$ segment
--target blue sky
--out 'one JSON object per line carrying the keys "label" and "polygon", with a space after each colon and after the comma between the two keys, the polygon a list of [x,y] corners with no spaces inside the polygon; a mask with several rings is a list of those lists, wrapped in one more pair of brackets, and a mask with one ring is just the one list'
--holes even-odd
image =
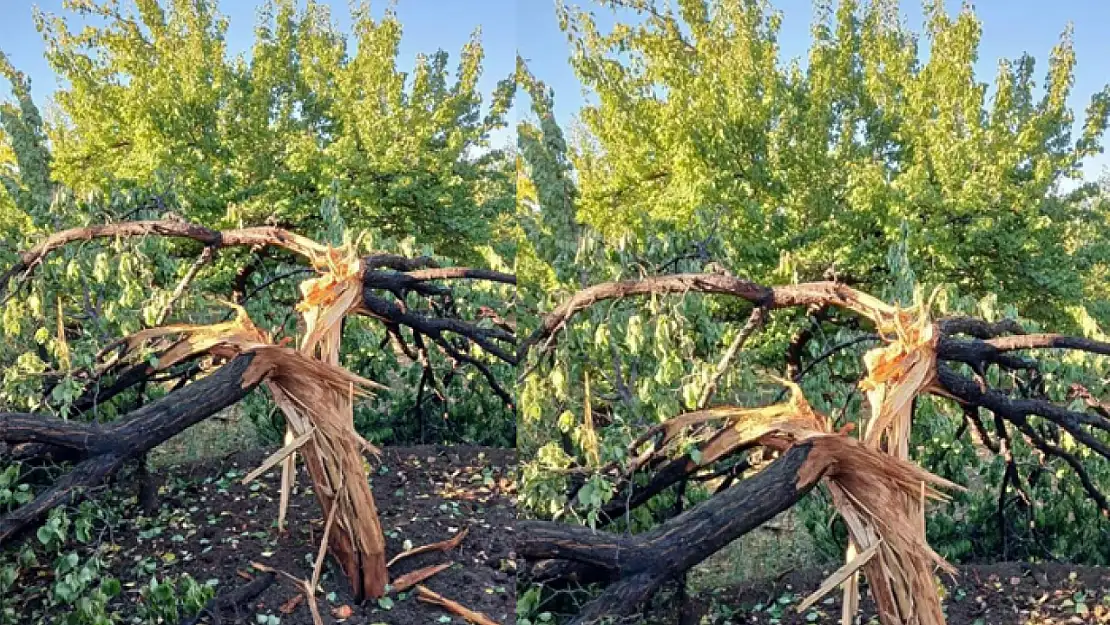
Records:
{"label": "blue sky", "polygon": [[[556,90],[558,116],[567,124],[585,100],[567,60],[567,42],[556,24],[553,0],[397,0],[396,9],[404,26],[401,67],[409,67],[417,52],[431,52],[441,47],[455,55],[476,27],[481,27],[486,56],[482,89],[487,93],[513,70],[517,50],[528,60],[533,71]],[[1079,119],[1091,95],[1110,80],[1110,38],[1106,30],[1110,22],[1110,0],[982,0],[975,6],[984,27],[978,70],[983,81],[992,80],[999,58],[1014,58],[1027,51],[1037,58],[1039,75],[1043,76],[1049,52],[1067,23],[1072,22],[1078,60],[1071,104]],[[43,44],[31,21],[34,5],[48,12],[61,13],[62,0],[0,0],[0,46],[19,68],[32,75],[34,92],[41,105],[57,85],[43,57]],[[780,40],[785,61],[795,57],[804,59],[810,40],[811,0],[773,0],[774,6],[785,14]],[[221,11],[230,18],[229,46],[234,53],[249,51],[258,2],[253,0],[222,0]],[[349,25],[348,0],[331,0],[333,14],[342,27]],[[903,0],[903,10],[913,26],[920,24],[920,3],[916,0]],[[1104,155],[1087,164],[1088,177],[1097,176],[1110,162]],[[605,9],[596,9],[602,26],[612,21]],[[510,129],[495,139],[498,143],[511,140]],[[951,12],[959,9],[960,0],[947,0]],[[374,2],[377,13],[389,4]]]}

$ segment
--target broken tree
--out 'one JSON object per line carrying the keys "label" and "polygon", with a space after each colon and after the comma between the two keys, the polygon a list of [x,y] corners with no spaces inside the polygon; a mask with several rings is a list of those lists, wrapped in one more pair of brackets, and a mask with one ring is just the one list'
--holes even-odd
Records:
{"label": "broken tree", "polygon": [[[1025,335],[1018,324],[961,317],[932,320],[926,301],[905,310],[833,281],[769,287],[723,274],[675,274],[592,286],[576,293],[544,318],[537,330],[522,343],[517,356],[523,364],[532,348],[546,351],[575,314],[595,304],[629,297],[697,293],[740,298],[756,305],[751,318],[728,352],[735,352],[769,312],[776,309],[842,310],[838,322],[850,321],[874,333],[835,347],[818,359],[867,339],[881,342],[863,357],[868,375],[859,384],[866,393],[871,412],[861,418],[858,436],[811,409],[795,383],[806,372],[797,361],[800,338],[792,342],[792,380],[785,381],[788,402],[755,408],[708,406],[709,389],[696,411],[676,416],[642,434],[628,449],[629,466],[606,465],[600,471],[617,478],[620,489],[599,521],[603,527],[661,492],[688,481],[727,476],[712,497],[643,534],[628,536],[546,521],[526,521],[519,535],[518,554],[532,562],[531,581],[553,586],[597,581],[607,588],[572,621],[577,625],[632,613],[664,584],[798,501],[819,481],[825,485],[850,534],[847,562],[820,591],[844,586],[844,622],[851,622],[858,608],[857,573],[865,574],[884,625],[935,625],[945,622],[933,581],[934,570],[952,570],[925,542],[924,499],[944,497],[943,491],[958,488],[908,462],[908,445],[915,397],[927,393],[956,401],[989,448],[1000,451],[981,422],[980,410],[994,414],[999,437],[1024,436],[1035,449],[1068,462],[1102,511],[1107,504],[1077,458],[1029,423],[1034,415],[1065,432],[1104,459],[1110,459],[1110,449],[1095,433],[1110,432],[1110,412],[1093,399],[1085,413],[1055,405],[1044,395],[1019,398],[988,385],[984,373],[991,366],[1018,375],[1038,376],[1038,363],[1014,352],[1051,347],[1110,355],[1110,343],[1053,334]],[[716,424],[691,453],[677,454],[680,433],[692,427]],[[779,457],[752,474],[751,450]],[[647,484],[637,485],[631,475],[639,470],[648,472]],[[1008,455],[1007,475],[1019,473]]]}
{"label": "broken tree", "polygon": [[[352,244],[334,248],[280,228],[262,227],[219,231],[179,221],[136,221],[59,231],[21,255],[15,264],[0,275],[0,301],[4,301],[31,279],[34,271],[49,254],[73,242],[151,236],[192,239],[205,247],[174,293],[175,300],[205,264],[226,247],[279,248],[307,261],[316,277],[302,284],[303,299],[299,306],[306,328],[298,349],[273,344],[271,337],[253,324],[240,307],[234,320],[210,325],[176,324],[146,329],[103,350],[97,366],[81,373],[87,390],[73,405],[78,410],[102,403],[175,367],[194,375],[216,363],[224,363],[197,382],[181,386],[160,399],[105,425],[32,413],[0,413],[0,455],[27,460],[48,456],[77,463],[71,471],[27,504],[0,518],[0,543],[7,542],[55,506],[73,502],[117,472],[125,463],[245,397],[258,384],[266,387],[285,416],[289,432],[287,447],[274,457],[283,464],[283,501],[287,501],[294,453],[303,456],[327,522],[326,542],[347,576],[357,598],[382,596],[388,579],[382,534],[362,455],[375,449],[354,431],[352,412],[355,397],[379,386],[339,367],[338,349],[343,319],[350,314],[366,315],[382,323],[395,346],[424,367],[421,385],[436,383],[429,354],[436,349],[455,366],[474,366],[511,408],[510,395],[501,388],[490,368],[491,362],[515,363],[513,328],[460,316],[453,290],[441,283],[456,280],[479,280],[513,285],[516,277],[501,272],[466,267],[442,267],[429,257],[410,258],[382,252],[359,257]],[[474,347],[493,359],[474,356]],[[169,305],[158,320],[165,322]]]}

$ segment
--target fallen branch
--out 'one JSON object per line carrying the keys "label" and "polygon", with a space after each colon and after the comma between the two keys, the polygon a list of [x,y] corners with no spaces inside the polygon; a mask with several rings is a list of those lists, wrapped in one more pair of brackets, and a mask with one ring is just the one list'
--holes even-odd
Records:
{"label": "fallen branch", "polygon": [[580,563],[592,571],[591,576],[613,582],[599,597],[585,606],[571,623],[579,625],[596,622],[606,616],[629,615],[667,580],[692,567],[734,540],[759,526],[793,505],[813,487],[816,481],[801,481],[799,477],[811,451],[811,443],[801,443],[791,448],[780,458],[751,478],[696,506],[645,533],[630,536],[597,531],[584,527],[544,521],[522,521],[518,530],[517,553],[526,560],[537,561],[554,559]]}
{"label": "fallen branch", "polygon": [[97,425],[63,420],[47,415],[15,413],[0,413],[0,441],[10,444],[41,442],[75,451],[84,459],[68,474],[31,502],[14,510],[0,519],[0,543],[5,542],[59,504],[75,502],[118,470],[130,459],[137,457],[178,433],[235,403],[248,394],[260,380],[253,377],[251,366],[256,354],[239,355],[207,377],[159,399],[109,425]]}
{"label": "fallen branch", "polygon": [[455,548],[459,545],[469,532],[469,528],[464,528],[452,538],[435,543],[417,547],[402,552],[388,561],[387,567],[391,567],[400,560],[420,554],[439,551],[444,552],[449,551]]}
{"label": "fallen branch", "polygon": [[695,293],[736,297],[768,309],[815,306],[833,306],[869,316],[875,310],[890,311],[890,306],[871,296],[837,282],[816,282],[769,287],[729,275],[708,273],[704,274],[680,274],[648,277],[643,279],[598,284],[579,291],[549,314],[545,315],[539,327],[518,348],[518,360],[522,361],[531,348],[542,343],[547,347],[551,344],[560,330],[578,313],[599,302],[638,296]]}
{"label": "fallen branch", "polygon": [[[303,456],[330,529],[331,549],[349,579],[356,598],[381,596],[388,580],[383,536],[363,464],[363,452],[377,450],[353,430],[353,387],[367,388],[376,386],[338,367],[343,321],[348,314],[364,314],[379,320],[400,344],[406,344],[400,328],[409,328],[414,343],[423,347],[427,338],[454,361],[478,368],[497,395],[513,411],[512,396],[501,385],[487,363],[474,353],[475,346],[507,364],[514,364],[516,340],[512,325],[484,306],[474,322],[461,317],[451,289],[437,282],[475,279],[513,286],[515,275],[469,267],[439,267],[433,259],[381,254],[360,257],[356,243],[334,248],[280,228],[262,227],[219,231],[194,224],[168,220],[126,222],[59,231],[20,256],[18,262],[0,275],[0,298],[14,275],[25,281],[50,253],[72,242],[96,239],[152,236],[182,238],[202,243],[205,249],[185,273],[157,318],[163,322],[204,265],[223,247],[281,248],[305,258],[318,277],[300,283],[303,299],[297,306],[308,328],[298,350],[266,351],[265,370],[209,412],[212,397],[198,402],[173,393],[155,405],[169,408],[172,424],[156,423],[139,443],[126,437],[125,425],[99,426],[45,419],[36,415],[0,414],[0,447],[7,453],[37,453],[80,460],[76,469],[31,503],[0,519],[0,540],[118,470],[123,462],[237,400],[262,378],[294,431],[285,442],[290,443],[245,478],[249,481],[280,463],[283,469],[278,524],[282,528],[292,481],[293,458]],[[92,379],[97,386],[101,375],[111,371],[117,378],[104,396],[95,389],[82,394],[77,404],[94,404],[135,385],[146,383],[178,362],[191,364],[212,355],[229,359],[241,351],[272,348],[270,336],[253,325],[240,306],[238,318],[206,326],[180,324],[146,329],[115,343],[96,357],[120,347],[131,368],[117,367],[118,361],[105,362]],[[243,294],[254,265],[236,275],[235,293]],[[142,363],[138,347],[152,342],[157,360]],[[318,563],[311,586],[320,575]]]}
{"label": "fallen branch", "polygon": [[[546,351],[575,314],[599,302],[637,296],[697,293],[738,297],[766,309],[795,307],[844,309],[875,328],[874,332],[827,350],[805,368],[795,359],[797,378],[841,350],[864,341],[881,340],[885,345],[866,353],[867,377],[861,383],[872,411],[859,434],[862,444],[841,434],[829,440],[852,441],[853,458],[828,480],[837,509],[847,522],[855,550],[848,550],[851,563],[829,587],[848,581],[844,617],[854,616],[854,579],[860,566],[867,574],[883,623],[902,623],[913,617],[929,623],[943,623],[943,613],[932,592],[934,566],[948,566],[924,541],[924,500],[944,497],[927,485],[956,488],[907,462],[909,433],[915,397],[926,392],[958,400],[965,407],[965,419],[989,448],[1008,454],[1009,440],[992,441],[976,411],[984,407],[995,415],[999,436],[1006,437],[1006,422],[1017,428],[1036,449],[1067,462],[1098,506],[1110,516],[1110,509],[1077,454],[1065,450],[1030,417],[1048,420],[1066,432],[1080,445],[1110,460],[1110,445],[1103,441],[1102,432],[1110,433],[1110,409],[1088,399],[1086,410],[1065,408],[1048,400],[1036,360],[1012,352],[1034,349],[1066,349],[1110,356],[1110,343],[1054,334],[1026,334],[1018,323],[1008,319],[994,324],[968,316],[930,321],[926,302],[905,309],[893,306],[841,284],[825,282],[769,287],[723,274],[682,274],[595,285],[578,292],[544,318],[539,328],[519,346],[517,357],[522,364],[530,348],[541,344]],[[794,491],[766,483],[756,491],[749,490],[764,474],[781,465],[798,444],[777,461],[735,487],[720,490],[710,500],[644,534],[629,537],[554,524],[526,524],[518,551],[527,559],[540,561],[541,578],[552,582],[571,575],[580,581],[608,583],[607,589],[579,613],[575,625],[626,613],[651,596],[661,583],[680,574],[701,559],[691,553],[704,548],[718,548],[717,535],[738,536],[735,513],[710,513],[715,524],[693,529],[682,525],[694,510],[727,508],[721,501],[731,496],[757,497],[772,488],[790,505]],[[681,483],[713,461],[726,459],[752,441],[727,426],[699,445],[699,462],[689,455],[667,461],[667,446],[683,428],[726,417],[710,409],[676,417],[637,438],[630,453],[635,468],[648,467],[654,472],[647,486],[615,498],[604,507],[601,523],[644,502],[671,485]],[[1012,394],[988,386],[986,370],[994,365],[1012,373],[1017,390]],[[958,375],[946,362],[969,364],[976,378]],[[1014,462],[1007,456],[1007,478],[1019,488]],[[677,537],[688,539],[681,549],[672,546]],[[822,431],[831,431],[834,422],[824,418]],[[654,442],[647,452],[637,449],[650,439]],[[731,347],[720,363],[730,361],[735,351]]]}

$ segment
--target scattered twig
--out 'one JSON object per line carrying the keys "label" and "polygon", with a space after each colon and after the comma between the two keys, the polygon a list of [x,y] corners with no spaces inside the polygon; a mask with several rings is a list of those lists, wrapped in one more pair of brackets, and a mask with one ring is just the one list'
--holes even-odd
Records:
{"label": "scattered twig", "polygon": [[445,552],[456,548],[462,541],[469,532],[469,528],[465,528],[450,539],[431,544],[425,545],[404,551],[393,558],[387,563],[387,567],[390,567],[397,562],[405,558],[425,553],[437,551]]}
{"label": "scattered twig", "polygon": [[265,573],[274,574],[280,574],[291,582],[309,598],[308,605],[310,609],[314,625],[323,625],[323,621],[316,604],[314,589],[308,580],[301,579],[286,572],[257,562],[252,561],[250,564],[254,568]]}
{"label": "scattered twig", "polygon": [[500,625],[484,614],[471,610],[454,601],[444,597],[422,585],[417,585],[416,590],[417,598],[422,601],[438,606],[472,623],[479,625]]}
{"label": "scattered twig", "polygon": [[292,614],[300,604],[304,601],[305,595],[302,593],[297,593],[279,607],[279,611],[283,614]]}
{"label": "scattered twig", "polygon": [[429,566],[407,573],[397,578],[392,582],[391,587],[393,592],[402,592],[451,567],[454,563],[448,562]]}

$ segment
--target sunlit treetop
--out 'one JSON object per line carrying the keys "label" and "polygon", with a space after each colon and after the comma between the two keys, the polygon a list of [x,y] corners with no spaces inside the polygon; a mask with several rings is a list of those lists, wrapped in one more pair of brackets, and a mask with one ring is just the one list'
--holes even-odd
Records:
{"label": "sunlit treetop", "polygon": [[[185,217],[215,224],[256,224],[265,221],[305,227],[319,226],[319,207],[326,198],[337,201],[350,227],[372,229],[383,237],[414,237],[445,252],[468,253],[473,241],[483,241],[489,223],[511,209],[511,178],[503,154],[490,148],[490,132],[505,125],[514,87],[508,76],[491,95],[478,88],[484,53],[477,29],[452,66],[445,50],[419,56],[409,72],[396,64],[403,28],[392,10],[376,18],[365,4],[353,8],[351,33],[340,31],[323,3],[275,0],[264,5],[249,55],[232,57],[227,50],[227,21],[214,2],[187,0],[136,0],[132,2],[69,2],[67,15],[36,14],[36,25],[45,39],[47,58],[63,86],[54,94],[61,120],[44,127],[53,153],[51,177],[80,196],[134,189],[175,196]],[[92,25],[74,28],[71,14]],[[18,92],[16,73],[4,72]]]}
{"label": "sunlit treetop", "polygon": [[593,98],[579,116],[590,137],[574,147],[572,160],[579,179],[579,217],[612,238],[630,234],[642,240],[658,231],[711,226],[720,233],[723,255],[732,269],[758,277],[785,263],[803,277],[819,277],[827,272],[873,284],[882,280],[885,253],[907,224],[911,258],[923,282],[952,282],[971,293],[996,292],[1002,301],[1022,304],[1035,317],[1046,303],[1085,295],[1075,276],[1106,260],[1079,253],[1091,215],[1081,207],[1091,184],[1070,195],[1060,193],[1064,184],[1074,188],[1084,158],[1101,152],[1110,96],[1105,88],[1093,96],[1078,136],[1072,136],[1073,114],[1065,104],[1074,81],[1075,55],[1069,28],[1050,52],[1043,81],[1037,81],[1033,57],[1001,61],[991,85],[975,79],[982,25],[970,8],[949,16],[940,3],[925,2],[923,32],[914,34],[905,24],[896,0],[817,2],[813,24],[814,41],[804,68],[784,61],[777,40],[782,15],[765,2],[604,0],[622,16],[610,32],[602,32],[589,12],[561,5],[558,13],[571,45],[573,68]]}

